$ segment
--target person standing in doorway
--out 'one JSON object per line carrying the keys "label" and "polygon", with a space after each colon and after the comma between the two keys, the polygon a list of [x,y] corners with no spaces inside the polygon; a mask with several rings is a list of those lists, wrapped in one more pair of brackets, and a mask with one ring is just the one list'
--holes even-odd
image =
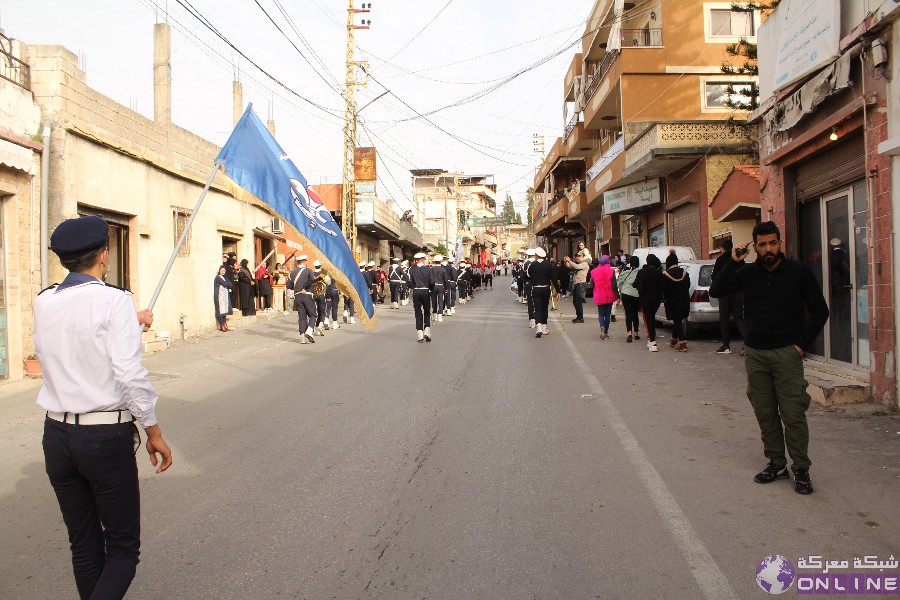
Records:
{"label": "person standing in doorway", "polygon": [[136,312],[132,293],[103,283],[109,266],[108,224],[98,217],[89,216],[65,220],[57,226],[50,238],[50,248],[69,272],[62,283],[42,291],[34,301],[34,342],[43,372],[43,383],[36,403],[46,411],[42,444],[47,475],[56,495],[68,533],[76,586],[81,599],[123,599],[136,573],[140,551],[141,520],[138,472],[135,453],[141,441],[135,422],[148,435],[145,445],[158,474],[172,466],[172,453],[163,437],[154,411],[158,398],[150,383],[141,358],[141,332],[154,321],[151,310]]}
{"label": "person standing in doorway", "polygon": [[730,260],[712,282],[709,292],[712,297],[720,298],[738,291],[743,292],[747,334],[745,346],[745,365],[748,383],[747,394],[757,419],[768,465],[753,478],[755,482],[763,484],[789,477],[785,449],[793,461],[794,489],[799,494],[812,494],[813,487],[809,473],[811,462],[808,455],[809,432],[806,414],[811,400],[804,375],[803,356],[821,333],[829,317],[829,309],[817,280],[809,267],[798,261],[789,259],[783,254],[780,231],[774,222],[760,222],[753,229],[753,244],[757,257],[754,263],[744,264],[749,244],[734,246]]}
{"label": "person standing in doorway", "polygon": [[249,263],[247,259],[240,260],[240,269],[238,273],[238,282],[240,294],[240,304],[242,312],[242,316],[252,316],[256,314],[255,303],[255,279],[253,274],[249,269]]}
{"label": "person standing in doorway", "polygon": [[273,289],[272,276],[268,270],[269,264],[267,260],[266,262],[260,265],[256,273],[257,289],[260,299],[261,308],[265,311],[270,311],[272,308],[272,303]]}
{"label": "person standing in doorway", "polygon": [[218,328],[221,332],[228,332],[226,317],[232,313],[232,310],[229,293],[233,285],[226,276],[226,270],[225,265],[221,265],[218,273],[214,280],[214,298],[215,312]]}

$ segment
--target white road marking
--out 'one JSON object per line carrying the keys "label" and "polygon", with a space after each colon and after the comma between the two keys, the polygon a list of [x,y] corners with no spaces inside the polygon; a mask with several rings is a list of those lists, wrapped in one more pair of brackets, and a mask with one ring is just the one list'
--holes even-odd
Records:
{"label": "white road marking", "polygon": [[587,382],[595,391],[595,396],[607,414],[608,420],[665,524],[675,540],[705,598],[712,600],[738,599],[725,576],[693,527],[635,437],[613,404],[605,391],[566,332],[562,329],[561,334]]}

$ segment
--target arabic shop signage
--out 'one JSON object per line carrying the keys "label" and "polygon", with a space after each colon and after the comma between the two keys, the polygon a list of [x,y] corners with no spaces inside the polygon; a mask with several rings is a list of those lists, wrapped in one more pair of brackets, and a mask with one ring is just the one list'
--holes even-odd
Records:
{"label": "arabic shop signage", "polygon": [[370,199],[360,199],[358,198],[356,202],[356,225],[370,225],[375,223],[375,205],[374,198]]}
{"label": "arabic shop signage", "polygon": [[603,202],[604,214],[609,214],[629,212],[634,212],[648,206],[659,203],[661,199],[659,180],[651,180],[649,181],[609,190],[605,192]]}
{"label": "arabic shop signage", "polygon": [[512,224],[512,220],[502,216],[500,217],[477,217],[466,219],[466,226],[470,228],[475,227],[485,227],[500,226]]}

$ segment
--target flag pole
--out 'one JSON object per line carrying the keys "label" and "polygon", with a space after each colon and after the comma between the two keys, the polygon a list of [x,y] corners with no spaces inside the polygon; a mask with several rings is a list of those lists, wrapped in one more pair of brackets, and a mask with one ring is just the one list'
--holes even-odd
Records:
{"label": "flag pole", "polygon": [[219,170],[224,164],[220,161],[216,161],[214,169],[210,175],[203,190],[199,197],[179,239],[171,255],[147,308],[151,310],[155,304],[161,292],[163,286],[178,254],[186,239],[193,222],[208,191],[215,177]]}

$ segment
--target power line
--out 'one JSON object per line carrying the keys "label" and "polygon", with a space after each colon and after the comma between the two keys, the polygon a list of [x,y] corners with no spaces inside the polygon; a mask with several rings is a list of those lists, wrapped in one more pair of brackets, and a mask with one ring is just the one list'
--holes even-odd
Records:
{"label": "power line", "polygon": [[398,54],[404,50],[427,29],[446,9],[451,4],[453,0],[449,0],[434,17],[423,27],[403,46],[392,55],[388,60],[389,61],[396,57]]}

